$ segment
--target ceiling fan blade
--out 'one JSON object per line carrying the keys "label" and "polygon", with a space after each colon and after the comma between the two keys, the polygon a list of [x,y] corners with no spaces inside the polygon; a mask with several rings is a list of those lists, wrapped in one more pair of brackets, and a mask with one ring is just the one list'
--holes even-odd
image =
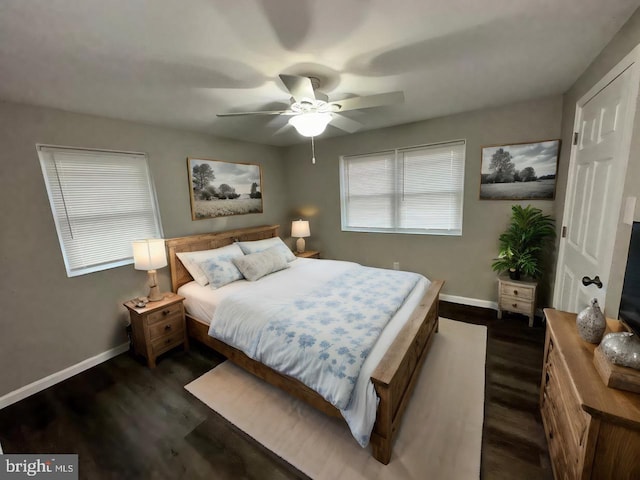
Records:
{"label": "ceiling fan blade", "polygon": [[276,135],[278,135],[292,128],[292,127],[288,122],[286,123],[273,133],[274,137]]}
{"label": "ceiling fan blade", "polygon": [[404,95],[402,91],[397,91],[395,92],[391,92],[367,96],[355,97],[337,101],[330,102],[330,105],[338,106],[337,112],[342,112],[357,109],[362,109],[382,106],[396,104],[404,103]]}
{"label": "ceiling fan blade", "polygon": [[311,80],[307,77],[291,75],[280,74],[279,77],[285,86],[289,91],[295,100],[297,102],[301,102],[305,99],[309,99],[313,100],[316,98]]}
{"label": "ceiling fan blade", "polygon": [[340,129],[349,133],[353,133],[359,130],[363,126],[361,123],[336,113],[333,113],[330,125]]}
{"label": "ceiling fan blade", "polygon": [[215,116],[220,117],[241,116],[246,115],[280,115],[295,114],[290,110],[282,110],[280,111],[263,111],[245,112],[241,112],[221,114],[218,114]]}

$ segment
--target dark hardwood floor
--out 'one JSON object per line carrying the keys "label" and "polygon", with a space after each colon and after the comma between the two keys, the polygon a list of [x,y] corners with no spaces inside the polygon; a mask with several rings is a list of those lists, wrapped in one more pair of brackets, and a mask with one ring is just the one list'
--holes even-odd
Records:
{"label": "dark hardwood floor", "polygon": [[504,313],[499,321],[494,310],[440,302],[440,316],[487,326],[487,355],[485,373],[485,414],[483,430],[481,476],[485,480],[553,479],[553,475],[539,409],[539,394],[544,348],[545,327],[541,318],[536,317],[533,328],[528,328],[528,318],[517,314]]}
{"label": "dark hardwood floor", "polygon": [[[128,354],[121,355],[0,411],[0,441],[5,453],[79,453],[80,479],[285,479],[306,477],[230,424],[184,390],[184,386],[219,363],[224,359],[193,341],[191,351],[187,353],[177,350],[161,357],[155,370],[147,369],[143,361]],[[441,302],[441,316],[488,326],[485,405],[481,474],[483,479],[551,479],[552,475],[538,407],[538,395],[543,353],[544,327],[538,318],[533,328],[528,328],[526,317],[512,315],[497,321],[495,311]]]}

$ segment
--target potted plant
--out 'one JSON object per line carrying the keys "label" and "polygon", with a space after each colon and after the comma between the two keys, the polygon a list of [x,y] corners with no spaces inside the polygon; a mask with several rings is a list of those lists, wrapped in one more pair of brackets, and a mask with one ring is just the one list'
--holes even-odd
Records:
{"label": "potted plant", "polygon": [[555,236],[554,220],[549,216],[543,214],[541,210],[530,205],[524,207],[513,204],[511,222],[507,230],[499,236],[499,245],[500,245],[498,258],[492,263],[492,270],[499,272],[508,271],[511,279],[519,280],[522,275],[533,278],[539,277],[541,273],[541,256],[549,240]]}

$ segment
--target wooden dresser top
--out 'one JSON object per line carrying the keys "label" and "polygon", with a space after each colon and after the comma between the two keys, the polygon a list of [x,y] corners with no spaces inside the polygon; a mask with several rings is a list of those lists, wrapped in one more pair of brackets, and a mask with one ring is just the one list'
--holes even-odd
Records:
{"label": "wooden dresser top", "polygon": [[[611,421],[621,423],[635,429],[640,429],[640,394],[625,391],[607,387],[603,382],[596,370],[593,362],[595,345],[588,343],[579,337],[576,326],[576,314],[564,312],[553,309],[544,309],[548,328],[554,341],[554,347],[560,354],[567,366],[577,394],[583,409],[592,415],[606,418]],[[607,319],[607,333],[625,331],[619,321]]]}

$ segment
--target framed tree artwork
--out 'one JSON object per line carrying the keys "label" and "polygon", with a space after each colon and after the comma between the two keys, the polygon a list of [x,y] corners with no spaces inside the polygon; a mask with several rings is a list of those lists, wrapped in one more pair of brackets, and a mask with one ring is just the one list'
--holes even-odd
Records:
{"label": "framed tree artwork", "polygon": [[482,147],[482,155],[480,193],[480,200],[553,200],[555,195],[556,178],[560,144],[560,140],[548,140],[535,142]]}
{"label": "framed tree artwork", "polygon": [[191,205],[192,220],[198,220],[219,217],[263,212],[262,187],[262,173],[260,164],[228,162],[216,160],[193,158],[189,157],[187,160]]}

